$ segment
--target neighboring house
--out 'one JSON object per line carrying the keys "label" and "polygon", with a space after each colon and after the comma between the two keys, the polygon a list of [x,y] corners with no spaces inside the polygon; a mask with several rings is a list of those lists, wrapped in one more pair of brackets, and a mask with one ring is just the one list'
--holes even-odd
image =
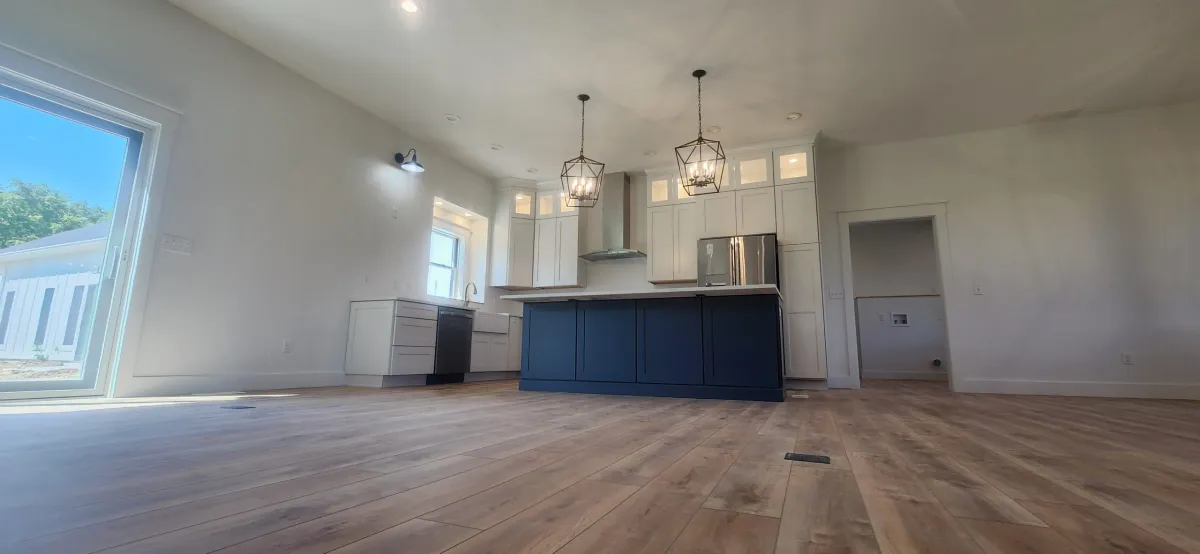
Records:
{"label": "neighboring house", "polygon": [[60,361],[76,361],[83,355],[91,321],[84,315],[91,312],[98,291],[106,241],[110,226],[109,221],[45,237],[0,250],[0,359],[44,359]]}

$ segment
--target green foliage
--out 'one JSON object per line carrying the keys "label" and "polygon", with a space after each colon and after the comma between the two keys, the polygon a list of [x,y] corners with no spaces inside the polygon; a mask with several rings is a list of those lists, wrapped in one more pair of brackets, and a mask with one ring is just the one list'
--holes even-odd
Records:
{"label": "green foliage", "polygon": [[87,226],[107,219],[110,215],[108,211],[84,202],[74,201],[68,195],[45,184],[33,184],[14,179],[0,189],[0,249],[58,233]]}

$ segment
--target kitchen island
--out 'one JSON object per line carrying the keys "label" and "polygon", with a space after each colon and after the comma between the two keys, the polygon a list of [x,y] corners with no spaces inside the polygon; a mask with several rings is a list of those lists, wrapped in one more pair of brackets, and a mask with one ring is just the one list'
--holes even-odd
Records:
{"label": "kitchen island", "polygon": [[520,389],[538,391],[771,401],[784,400],[780,292],[774,284],[625,291],[551,292],[505,296],[501,298],[524,303]]}

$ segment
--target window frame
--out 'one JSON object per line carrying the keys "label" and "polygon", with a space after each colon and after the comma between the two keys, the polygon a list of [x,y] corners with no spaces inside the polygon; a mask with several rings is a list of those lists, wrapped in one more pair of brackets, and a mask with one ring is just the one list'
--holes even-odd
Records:
{"label": "window frame", "polygon": [[[464,264],[465,249],[463,245],[467,238],[444,226],[439,226],[436,221],[431,230],[431,239],[434,234],[442,235],[453,240],[454,245],[452,254],[453,266],[449,266],[432,261],[432,251],[427,264],[426,292],[432,296],[461,300],[457,294]],[[449,270],[451,275],[450,296],[441,296],[429,292],[429,270],[435,267]]]}

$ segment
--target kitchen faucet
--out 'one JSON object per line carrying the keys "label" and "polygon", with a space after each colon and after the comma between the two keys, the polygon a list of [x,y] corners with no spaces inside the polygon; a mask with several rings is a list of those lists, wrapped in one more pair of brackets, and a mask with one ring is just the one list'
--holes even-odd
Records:
{"label": "kitchen faucet", "polygon": [[467,291],[469,289],[473,289],[473,294],[478,294],[478,290],[474,282],[469,282],[464,288],[464,308],[468,307],[470,302],[470,296]]}

